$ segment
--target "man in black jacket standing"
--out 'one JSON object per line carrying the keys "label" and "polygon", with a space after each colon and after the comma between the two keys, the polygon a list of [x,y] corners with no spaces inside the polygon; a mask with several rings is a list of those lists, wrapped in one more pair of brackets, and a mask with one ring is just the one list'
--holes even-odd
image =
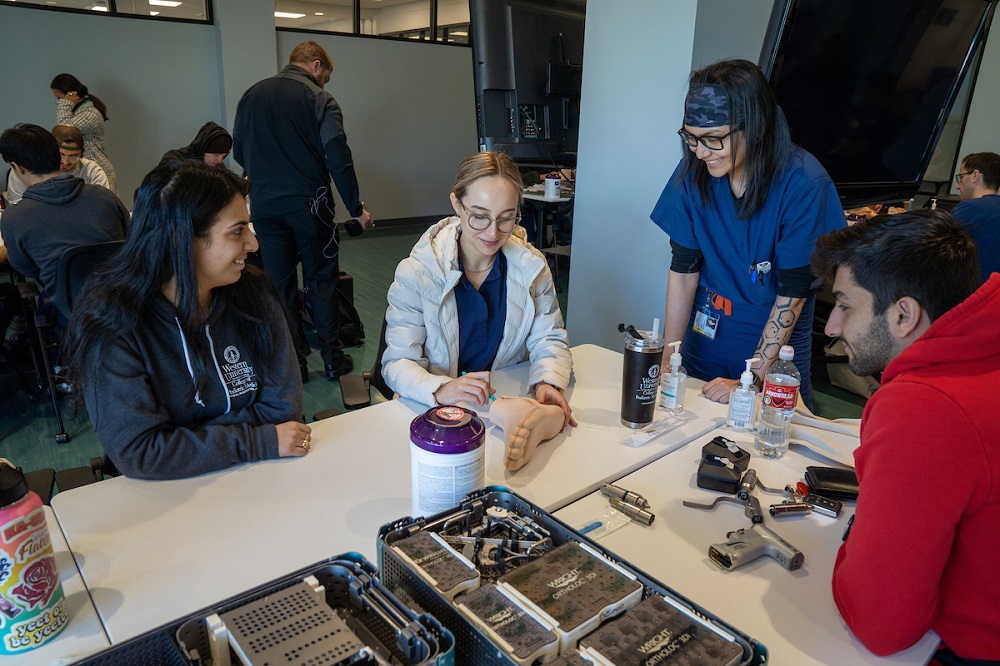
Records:
{"label": "man in black jacket standing", "polygon": [[327,378],[332,381],[351,371],[353,363],[340,346],[336,289],[339,273],[339,240],[334,221],[334,202],[330,188],[331,177],[351,217],[367,229],[374,224],[360,197],[351,151],[346,140],[341,109],[333,96],[323,90],[332,73],[332,62],[324,49],[310,40],[294,47],[287,66],[279,73],[252,86],[238,103],[234,126],[234,157],[245,169],[250,182],[250,206],[265,271],[276,282],[292,317],[294,339],[304,382],[309,378],[304,360],[309,351],[296,301],[297,292],[296,257],[301,257],[304,278],[319,339]]}

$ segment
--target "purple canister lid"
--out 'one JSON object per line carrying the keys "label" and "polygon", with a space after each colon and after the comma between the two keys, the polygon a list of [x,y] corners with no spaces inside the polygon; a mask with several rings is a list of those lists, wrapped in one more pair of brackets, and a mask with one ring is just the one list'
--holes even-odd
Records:
{"label": "purple canister lid", "polygon": [[413,444],[428,452],[444,454],[460,454],[475,450],[483,444],[485,431],[485,427],[481,419],[474,413],[457,406],[445,405],[432,408],[412,421],[410,428],[410,439]]}

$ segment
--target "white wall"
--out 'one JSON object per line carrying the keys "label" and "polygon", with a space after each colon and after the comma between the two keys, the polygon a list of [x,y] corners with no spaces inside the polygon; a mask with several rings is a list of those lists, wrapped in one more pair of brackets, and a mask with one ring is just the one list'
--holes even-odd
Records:
{"label": "white wall", "polygon": [[[958,160],[972,152],[991,152],[1000,153],[1000,133],[997,122],[1000,105],[1000,27],[995,19],[983,53],[979,74],[972,95],[969,113],[958,154]],[[952,193],[957,193],[952,182]]]}
{"label": "white wall", "polygon": [[578,166],[567,326],[572,344],[593,343],[616,349],[622,346],[617,324],[623,322],[648,328],[654,317],[662,318],[670,254],[668,238],[648,217],[681,153],[677,135],[694,43],[697,0],[589,0],[587,7]]}
{"label": "white wall", "polygon": [[132,195],[142,179],[165,151],[190,143],[200,126],[210,119],[222,123],[222,93],[218,64],[215,26],[89,15],[0,6],[0,59],[5,62],[0,120],[0,130],[23,121],[50,128],[56,124],[55,101],[48,86],[53,77],[63,71],[74,75],[109,106],[106,139],[107,152],[117,172],[119,192],[123,201],[131,208]]}
{"label": "white wall", "polygon": [[[231,128],[235,107],[244,90],[254,82],[277,73],[295,44],[312,38],[328,49],[336,66],[328,88],[344,108],[346,128],[355,159],[362,195],[376,218],[393,219],[449,213],[448,195],[459,160],[477,148],[471,49],[452,46],[273,31],[272,0],[214,0],[218,25],[201,25],[48,11],[0,5],[0,56],[6,64],[0,108],[0,131],[19,122],[30,122],[50,128],[55,124],[55,102],[47,85],[61,71],[74,74],[108,104],[107,149],[118,174],[120,198],[131,208],[132,192],[165,151],[188,144],[204,122],[211,120]],[[346,218],[340,205],[337,218]]]}
{"label": "white wall", "polygon": [[701,68],[719,60],[731,58],[741,58],[757,63],[775,0],[699,0],[698,4],[692,64],[693,69]]}
{"label": "white wall", "polygon": [[[460,160],[478,149],[475,122],[475,99],[471,48],[332,35],[305,34],[278,31],[278,57],[284,63],[293,47],[305,39],[314,39],[328,51],[335,66],[327,88],[343,108],[347,135],[355,161],[362,197],[375,217],[387,219],[450,213],[448,197]],[[338,199],[338,219],[342,219],[343,208]]]}
{"label": "white wall", "polygon": [[[223,126],[232,128],[238,102],[246,90],[274,68],[280,69],[276,52],[276,40],[273,15],[274,0],[214,0],[214,19],[218,41],[218,55],[217,62],[223,90]],[[246,48],[251,43],[254,48]]]}

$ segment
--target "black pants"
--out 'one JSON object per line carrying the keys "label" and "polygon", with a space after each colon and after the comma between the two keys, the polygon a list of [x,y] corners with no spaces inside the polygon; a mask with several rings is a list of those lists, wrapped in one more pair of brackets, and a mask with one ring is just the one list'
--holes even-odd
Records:
{"label": "black pants", "polygon": [[298,282],[296,270],[297,262],[301,259],[304,279],[320,344],[320,350],[324,363],[339,365],[345,355],[338,335],[340,326],[336,296],[336,290],[339,274],[339,238],[332,220],[322,219],[306,208],[279,216],[254,220],[254,226],[259,242],[264,270],[274,281],[291,316],[293,338],[298,356],[303,359],[310,351],[304,332],[301,313],[297,301]]}

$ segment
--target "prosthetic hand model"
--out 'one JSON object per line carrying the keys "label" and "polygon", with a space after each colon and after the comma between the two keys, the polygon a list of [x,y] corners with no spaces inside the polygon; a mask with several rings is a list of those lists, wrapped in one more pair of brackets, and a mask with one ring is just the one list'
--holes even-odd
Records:
{"label": "prosthetic hand model", "polygon": [[489,415],[491,422],[501,428],[505,435],[505,449],[504,464],[507,469],[516,471],[530,461],[538,444],[552,438],[562,430],[564,418],[564,412],[559,406],[542,404],[533,399],[520,397],[500,397],[492,404]]}

